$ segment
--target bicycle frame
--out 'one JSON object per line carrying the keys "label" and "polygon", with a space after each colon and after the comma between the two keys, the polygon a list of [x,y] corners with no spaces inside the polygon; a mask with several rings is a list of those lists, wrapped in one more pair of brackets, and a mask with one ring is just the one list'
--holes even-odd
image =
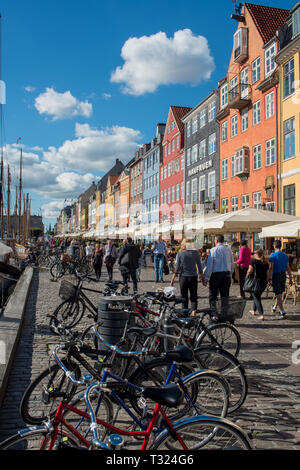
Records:
{"label": "bicycle frame", "polygon": [[[161,405],[157,403],[154,412],[153,416],[147,428],[145,428],[141,422],[135,417],[125,405],[126,409],[134,419],[140,426],[142,430],[140,431],[131,431],[123,430],[108,423],[96,417],[97,424],[104,427],[110,431],[117,434],[130,437],[145,437],[140,450],[146,450],[155,425],[158,419],[161,414],[167,426],[183,447],[183,451],[188,449],[180,435],[175,430],[171,421],[166,414]],[[49,446],[49,450],[53,449],[59,433],[59,427],[62,425],[82,443],[85,447],[90,448],[91,444],[82,434],[63,417],[63,415],[66,410],[72,412],[80,417],[91,421],[91,417],[89,413],[80,410],[65,402],[60,402],[52,424],[54,432]],[[44,439],[41,445],[41,450],[45,450],[46,439]],[[103,444],[103,447],[109,449],[107,445]]]}

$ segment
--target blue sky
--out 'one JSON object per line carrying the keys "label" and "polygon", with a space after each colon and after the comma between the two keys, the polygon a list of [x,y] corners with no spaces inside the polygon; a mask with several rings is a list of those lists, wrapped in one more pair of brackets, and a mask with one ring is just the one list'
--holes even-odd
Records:
{"label": "blue sky", "polygon": [[[19,148],[15,143],[20,136],[24,155],[24,191],[31,193],[33,213],[42,213],[46,224],[53,223],[65,200],[70,201],[86,189],[93,180],[98,181],[104,171],[109,169],[117,156],[125,163],[133,157],[136,148],[154,137],[156,123],[166,121],[169,105],[195,106],[217,86],[217,81],[225,76],[232,48],[232,36],[237,23],[229,17],[233,10],[233,4],[231,0],[208,2],[196,0],[177,1],[111,0],[107,3],[100,0],[71,1],[67,0],[2,0],[0,8],[2,19],[2,77],[7,87],[6,102],[4,106],[5,134],[2,139],[5,161],[10,163],[13,176],[17,177]],[[287,0],[261,1],[255,3],[290,9],[296,2]]]}

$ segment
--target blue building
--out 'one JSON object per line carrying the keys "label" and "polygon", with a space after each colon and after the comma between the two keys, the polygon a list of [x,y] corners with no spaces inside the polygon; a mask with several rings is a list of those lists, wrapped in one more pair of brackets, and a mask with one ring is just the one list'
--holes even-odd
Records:
{"label": "blue building", "polygon": [[151,142],[150,148],[143,157],[143,192],[142,237],[144,243],[151,243],[156,236],[159,225],[159,178],[160,164],[162,161],[162,145],[165,129],[165,124],[159,123],[156,129],[156,137]]}

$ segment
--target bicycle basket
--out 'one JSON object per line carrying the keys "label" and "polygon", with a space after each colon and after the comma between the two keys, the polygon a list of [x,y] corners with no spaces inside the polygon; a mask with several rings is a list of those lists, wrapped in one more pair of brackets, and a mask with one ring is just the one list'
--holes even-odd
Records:
{"label": "bicycle basket", "polygon": [[219,318],[223,318],[224,320],[231,319],[240,319],[244,316],[243,315],[246,304],[246,300],[244,299],[232,298],[224,298],[222,299],[217,301],[216,304],[216,312],[219,317]]}
{"label": "bicycle basket", "polygon": [[64,300],[68,300],[75,297],[76,295],[76,288],[74,285],[67,281],[63,280],[64,281],[61,281],[59,292],[59,297],[63,299]]}

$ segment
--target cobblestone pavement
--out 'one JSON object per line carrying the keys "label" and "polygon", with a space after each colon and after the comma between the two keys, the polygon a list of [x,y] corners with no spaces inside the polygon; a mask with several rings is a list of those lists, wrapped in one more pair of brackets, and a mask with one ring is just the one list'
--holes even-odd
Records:
{"label": "cobblestone pavement", "polygon": [[[248,313],[251,307],[251,301],[248,301],[243,318],[236,322],[242,338],[242,346],[239,359],[245,367],[249,383],[249,391],[246,403],[234,414],[230,415],[229,419],[235,421],[247,431],[255,430],[255,437],[253,443],[257,449],[274,449],[289,450],[300,449],[300,390],[299,386],[300,364],[293,363],[292,356],[296,350],[292,348],[292,343],[300,338],[300,303],[294,306],[292,300],[288,300],[286,304],[287,315],[283,319],[277,314],[271,313],[272,293],[269,297],[263,299],[265,310],[265,322],[260,322]],[[51,314],[60,302],[58,295],[59,283],[51,282],[49,272],[36,270],[27,306],[22,335],[15,359],[5,399],[0,410],[0,441],[13,434],[19,429],[25,426],[19,415],[19,405],[23,392],[34,377],[47,367],[50,354],[58,339],[49,331],[47,314]],[[142,281],[139,285],[139,291],[154,291],[157,286],[153,281],[154,277],[153,268],[149,267],[142,270]],[[208,304],[208,289],[199,284],[199,302],[203,308]],[[238,285],[232,285],[231,295],[239,295]],[[115,278],[120,280],[120,274],[116,269]],[[170,274],[165,280],[164,287],[170,281]],[[106,272],[102,280],[107,280]],[[99,282],[100,290],[104,283]]]}

